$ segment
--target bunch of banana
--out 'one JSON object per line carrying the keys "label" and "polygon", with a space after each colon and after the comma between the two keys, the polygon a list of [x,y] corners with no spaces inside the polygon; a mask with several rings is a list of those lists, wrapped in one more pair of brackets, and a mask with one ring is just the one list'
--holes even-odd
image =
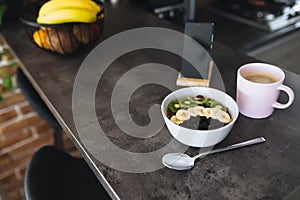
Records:
{"label": "bunch of banana", "polygon": [[41,24],[57,24],[74,22],[91,23],[97,21],[97,14],[100,12],[101,8],[98,4],[91,0],[50,0],[42,5],[39,11],[39,15],[36,21]]}

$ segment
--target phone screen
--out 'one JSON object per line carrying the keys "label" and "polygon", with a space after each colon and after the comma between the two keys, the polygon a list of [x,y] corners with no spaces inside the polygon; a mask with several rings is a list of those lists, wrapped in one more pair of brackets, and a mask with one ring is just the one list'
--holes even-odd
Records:
{"label": "phone screen", "polygon": [[[190,78],[207,79],[208,77],[209,67],[209,63],[211,59],[210,55],[208,51],[212,49],[213,43],[213,30],[214,24],[212,23],[186,23],[184,33],[192,38],[200,44],[203,48],[203,50],[199,52],[199,54],[197,58],[199,61],[197,66],[193,66],[188,62],[184,59],[182,60],[181,73],[183,77]],[[184,41],[183,46],[183,57],[187,57],[184,55],[188,55],[192,53],[193,49],[191,49]]]}

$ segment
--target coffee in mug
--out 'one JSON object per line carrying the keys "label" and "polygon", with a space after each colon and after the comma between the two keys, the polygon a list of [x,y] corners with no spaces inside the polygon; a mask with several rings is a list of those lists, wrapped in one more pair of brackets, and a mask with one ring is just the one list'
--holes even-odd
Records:
{"label": "coffee in mug", "polygon": [[255,73],[246,73],[243,77],[248,80],[256,83],[274,83],[280,80],[277,80],[279,79],[273,76],[273,75],[265,73],[253,72]]}
{"label": "coffee in mug", "polygon": [[[236,97],[237,103],[239,107],[240,113],[248,117],[255,118],[264,118],[270,116],[273,112],[275,108],[284,109],[290,106],[294,100],[294,94],[291,88],[287,87],[283,83],[285,76],[284,72],[278,67],[269,64],[263,63],[250,63],[242,66],[238,69],[237,76],[237,90]],[[287,104],[282,104],[277,101],[280,91],[286,92],[289,97]]]}

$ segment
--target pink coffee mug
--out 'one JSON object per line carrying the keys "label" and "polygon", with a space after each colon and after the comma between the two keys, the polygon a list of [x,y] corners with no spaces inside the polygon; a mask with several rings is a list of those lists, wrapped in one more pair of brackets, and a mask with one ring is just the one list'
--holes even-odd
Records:
{"label": "pink coffee mug", "polygon": [[[294,92],[288,87],[283,84],[285,76],[284,72],[278,67],[269,64],[261,63],[250,63],[242,66],[238,69],[237,76],[237,89],[236,98],[240,113],[248,117],[253,118],[265,118],[269,116],[274,112],[274,108],[284,109],[290,106],[294,100]],[[277,101],[280,91],[286,92],[289,98],[288,102],[286,104],[282,104]]]}

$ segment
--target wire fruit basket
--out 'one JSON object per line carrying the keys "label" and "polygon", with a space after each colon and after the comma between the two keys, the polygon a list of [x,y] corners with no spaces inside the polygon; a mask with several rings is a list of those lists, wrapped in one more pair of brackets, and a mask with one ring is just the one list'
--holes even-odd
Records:
{"label": "wire fruit basket", "polygon": [[40,48],[46,50],[54,52],[61,54],[70,54],[74,52],[82,46],[89,44],[95,41],[99,38],[103,31],[104,23],[104,6],[102,2],[94,0],[101,8],[97,15],[96,21],[91,23],[72,22],[68,23],[54,24],[45,24],[37,23],[38,14],[42,4],[34,4],[28,5],[21,10],[19,15],[20,19],[24,26],[28,36],[32,42]]}

